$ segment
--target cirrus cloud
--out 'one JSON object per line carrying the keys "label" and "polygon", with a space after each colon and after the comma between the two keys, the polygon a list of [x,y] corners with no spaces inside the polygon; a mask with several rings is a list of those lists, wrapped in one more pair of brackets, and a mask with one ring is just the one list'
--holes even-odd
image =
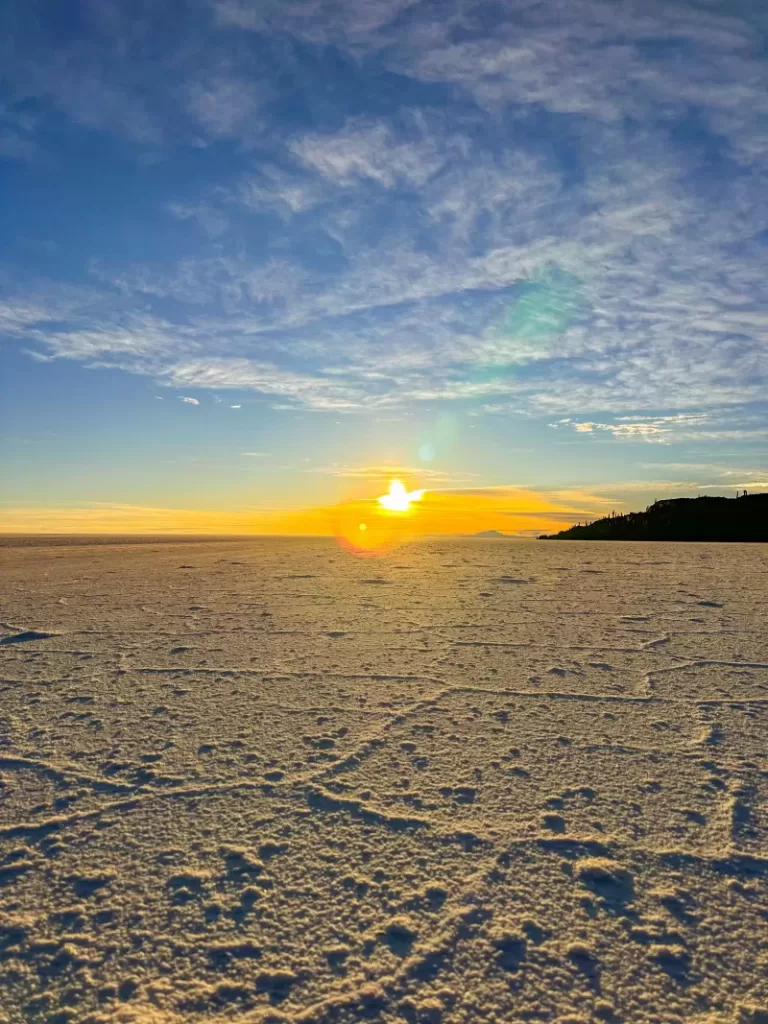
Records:
{"label": "cirrus cloud", "polygon": [[[562,19],[554,6],[515,0],[500,7],[462,0],[444,17],[417,0],[271,2],[182,0],[171,30],[162,6],[142,11],[124,2],[86,8],[78,31],[51,46],[56,27],[23,6],[14,11],[0,53],[11,89],[2,109],[10,156],[65,158],[56,126],[62,118],[75,140],[84,129],[127,149],[147,183],[147,199],[132,197],[124,216],[142,225],[149,243],[115,249],[109,231],[97,237],[74,285],[69,265],[50,275],[6,272],[0,314],[2,335],[40,360],[63,360],[147,376],[173,388],[252,392],[268,403],[335,413],[452,403],[485,416],[573,417],[570,432],[627,441],[722,441],[764,437],[760,427],[739,422],[740,411],[763,404],[768,382],[768,71],[757,41],[767,18],[756,4],[729,11],[681,2],[628,5],[586,0],[577,19]],[[183,173],[147,171],[183,161]]]}

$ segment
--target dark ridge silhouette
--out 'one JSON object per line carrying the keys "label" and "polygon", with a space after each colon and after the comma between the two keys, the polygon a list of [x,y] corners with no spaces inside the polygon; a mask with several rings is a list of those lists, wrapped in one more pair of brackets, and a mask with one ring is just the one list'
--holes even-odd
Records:
{"label": "dark ridge silhouette", "polygon": [[541,535],[538,539],[551,540],[694,541],[699,542],[768,542],[768,494],[749,495],[745,493],[735,498],[704,496],[693,498],[676,498],[657,501],[644,511],[619,516],[613,515],[588,524],[577,525],[553,535]]}

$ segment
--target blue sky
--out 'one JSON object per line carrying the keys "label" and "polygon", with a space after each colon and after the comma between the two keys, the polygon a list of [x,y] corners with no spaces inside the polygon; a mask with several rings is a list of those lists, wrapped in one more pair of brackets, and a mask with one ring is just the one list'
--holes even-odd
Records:
{"label": "blue sky", "polygon": [[470,2],[431,3],[406,0],[182,0],[166,3],[107,0],[10,1],[0,48],[0,308],[2,501],[9,510],[67,507],[278,508],[328,502],[398,466],[415,486],[439,489],[527,487],[546,493],[576,489],[635,507],[669,494],[768,487],[768,10],[753,2]]}

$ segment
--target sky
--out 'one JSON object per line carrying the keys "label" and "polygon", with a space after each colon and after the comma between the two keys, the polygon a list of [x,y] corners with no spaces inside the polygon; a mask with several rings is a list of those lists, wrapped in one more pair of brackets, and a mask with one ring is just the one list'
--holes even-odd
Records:
{"label": "sky", "polygon": [[8,0],[0,43],[0,531],[333,533],[331,508],[384,492],[393,476],[427,492],[419,507],[419,531],[533,533],[672,496],[768,489],[768,7],[753,1],[483,0]]}

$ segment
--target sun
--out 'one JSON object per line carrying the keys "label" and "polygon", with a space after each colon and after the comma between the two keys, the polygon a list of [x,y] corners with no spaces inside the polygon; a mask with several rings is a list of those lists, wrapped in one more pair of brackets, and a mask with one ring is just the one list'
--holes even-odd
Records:
{"label": "sun", "polygon": [[419,519],[413,504],[422,499],[427,492],[423,490],[409,491],[400,479],[391,479],[387,493],[378,497],[367,496],[343,502],[334,507],[332,515],[333,532],[341,547],[358,558],[384,556],[409,539],[416,530]]}
{"label": "sun", "polygon": [[383,495],[378,498],[378,504],[389,511],[396,512],[407,512],[410,508],[411,503],[418,501],[422,498],[425,492],[424,490],[419,490],[408,492],[402,482],[398,480],[393,480],[390,485],[389,492]]}

